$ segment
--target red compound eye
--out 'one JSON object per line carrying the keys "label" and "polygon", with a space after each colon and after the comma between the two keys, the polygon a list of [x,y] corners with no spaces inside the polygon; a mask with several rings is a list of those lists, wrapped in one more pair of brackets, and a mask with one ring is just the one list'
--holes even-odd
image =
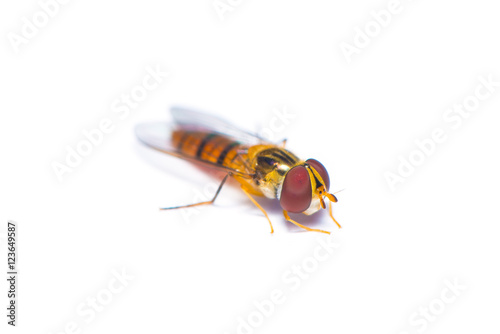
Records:
{"label": "red compound eye", "polygon": [[294,167],[288,171],[283,182],[280,200],[281,207],[288,212],[297,213],[301,213],[309,208],[312,198],[312,194],[311,181],[306,167],[300,165]]}
{"label": "red compound eye", "polygon": [[323,180],[325,184],[326,191],[329,191],[330,181],[328,173],[326,169],[321,163],[314,159],[309,159],[305,162],[307,163],[315,169],[319,174]]}

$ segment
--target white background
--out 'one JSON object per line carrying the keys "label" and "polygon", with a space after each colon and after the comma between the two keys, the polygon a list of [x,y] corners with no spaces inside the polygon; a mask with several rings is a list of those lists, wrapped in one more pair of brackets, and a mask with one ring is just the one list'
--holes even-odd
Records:
{"label": "white background", "polygon": [[[497,332],[500,294],[498,188],[500,184],[498,160],[500,87],[454,130],[443,118],[445,111],[474,93],[481,76],[500,81],[499,8],[491,1],[401,1],[399,13],[348,62],[340,47],[342,42],[353,44],[356,31],[375,19],[369,13],[387,8],[389,1],[233,1],[233,8],[221,18],[210,1],[69,1],[16,53],[7,34],[20,34],[25,21],[41,10],[37,1],[2,2],[0,13],[2,34],[0,71],[1,229],[4,238],[8,218],[19,223],[19,262],[18,333],[60,333],[74,321],[81,333],[309,333],[446,333]],[[333,212],[344,228],[338,230],[324,211],[310,218],[293,216],[309,226],[328,229],[341,245],[315,268],[312,255],[326,235],[304,232],[284,221],[278,204],[262,199],[276,230],[271,236],[267,221],[236,187],[225,187],[215,205],[191,212],[158,212],[158,207],[189,203],[211,183],[219,181],[187,163],[152,151],[138,145],[132,127],[146,120],[169,120],[168,108],[175,103],[209,111],[253,131],[271,126],[275,109],[292,111],[294,117],[275,137],[288,137],[288,148],[302,157],[319,159],[329,169],[333,191],[341,190]],[[444,129],[447,139],[392,192],[383,173],[397,171],[400,156],[407,158],[417,149],[415,140],[429,139],[434,128]],[[116,126],[88,156],[59,182],[51,164],[65,161],[68,146],[73,148],[106,117]],[[112,109],[113,102],[142,83],[148,66],[170,72],[168,78],[122,120]],[[90,298],[104,295],[114,272],[124,270],[133,278],[91,321],[76,310]],[[417,326],[408,320],[422,308],[437,307],[447,280],[466,287],[434,320]],[[284,292],[284,301],[256,328],[238,329],[240,318],[246,320],[257,311],[254,302],[269,299],[274,289]],[[297,288],[282,277],[293,277],[288,270],[305,262],[311,272]],[[1,279],[2,334],[6,326],[6,281]],[[1,240],[1,262],[5,263],[5,240]]]}

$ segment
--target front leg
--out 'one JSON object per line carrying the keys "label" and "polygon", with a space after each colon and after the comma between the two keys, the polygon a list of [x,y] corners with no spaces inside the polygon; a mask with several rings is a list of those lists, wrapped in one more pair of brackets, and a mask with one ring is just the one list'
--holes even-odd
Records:
{"label": "front leg", "polygon": [[242,185],[242,188],[241,188],[243,191],[253,203],[255,205],[262,211],[268,220],[271,228],[271,233],[275,233],[274,232],[273,226],[269,217],[267,213],[262,207],[250,194]]}
{"label": "front leg", "polygon": [[291,219],[286,210],[283,210],[283,213],[286,220],[308,231],[312,231],[319,232],[327,234],[330,234],[330,232],[318,229],[313,229],[305,226]]}

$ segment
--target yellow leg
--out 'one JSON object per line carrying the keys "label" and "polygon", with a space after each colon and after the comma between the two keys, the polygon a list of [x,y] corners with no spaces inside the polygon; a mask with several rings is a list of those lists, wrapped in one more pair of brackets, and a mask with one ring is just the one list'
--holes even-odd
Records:
{"label": "yellow leg", "polygon": [[305,226],[291,219],[288,214],[286,210],[283,210],[283,213],[286,220],[306,230],[311,231],[319,232],[327,234],[330,234],[330,232],[318,229],[313,229]]}
{"label": "yellow leg", "polygon": [[247,195],[252,202],[262,211],[268,220],[271,228],[271,233],[275,232],[274,231],[270,218],[269,218],[267,213],[258,203],[246,190],[242,187],[243,192]]}
{"label": "yellow leg", "polygon": [[341,225],[337,222],[333,216],[332,209],[332,202],[330,202],[329,205],[329,214],[333,221],[337,224],[340,229],[341,227]]}

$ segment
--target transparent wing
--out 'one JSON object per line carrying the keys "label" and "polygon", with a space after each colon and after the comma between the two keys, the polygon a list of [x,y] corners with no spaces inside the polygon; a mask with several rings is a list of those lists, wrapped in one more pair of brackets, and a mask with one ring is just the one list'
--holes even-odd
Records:
{"label": "transparent wing", "polygon": [[136,135],[141,142],[154,149],[173,156],[207,167],[212,168],[243,177],[248,178],[253,177],[253,174],[243,171],[238,170],[207,161],[192,157],[180,152],[171,144],[172,132],[175,126],[166,122],[152,122],[150,123],[143,123],[136,126],[135,131]]}
{"label": "transparent wing", "polygon": [[253,145],[260,144],[274,144],[252,132],[241,129],[234,125],[218,117],[191,109],[177,106],[171,108],[171,113],[176,124],[184,128],[191,130],[195,130],[219,133],[235,139],[245,144]]}

